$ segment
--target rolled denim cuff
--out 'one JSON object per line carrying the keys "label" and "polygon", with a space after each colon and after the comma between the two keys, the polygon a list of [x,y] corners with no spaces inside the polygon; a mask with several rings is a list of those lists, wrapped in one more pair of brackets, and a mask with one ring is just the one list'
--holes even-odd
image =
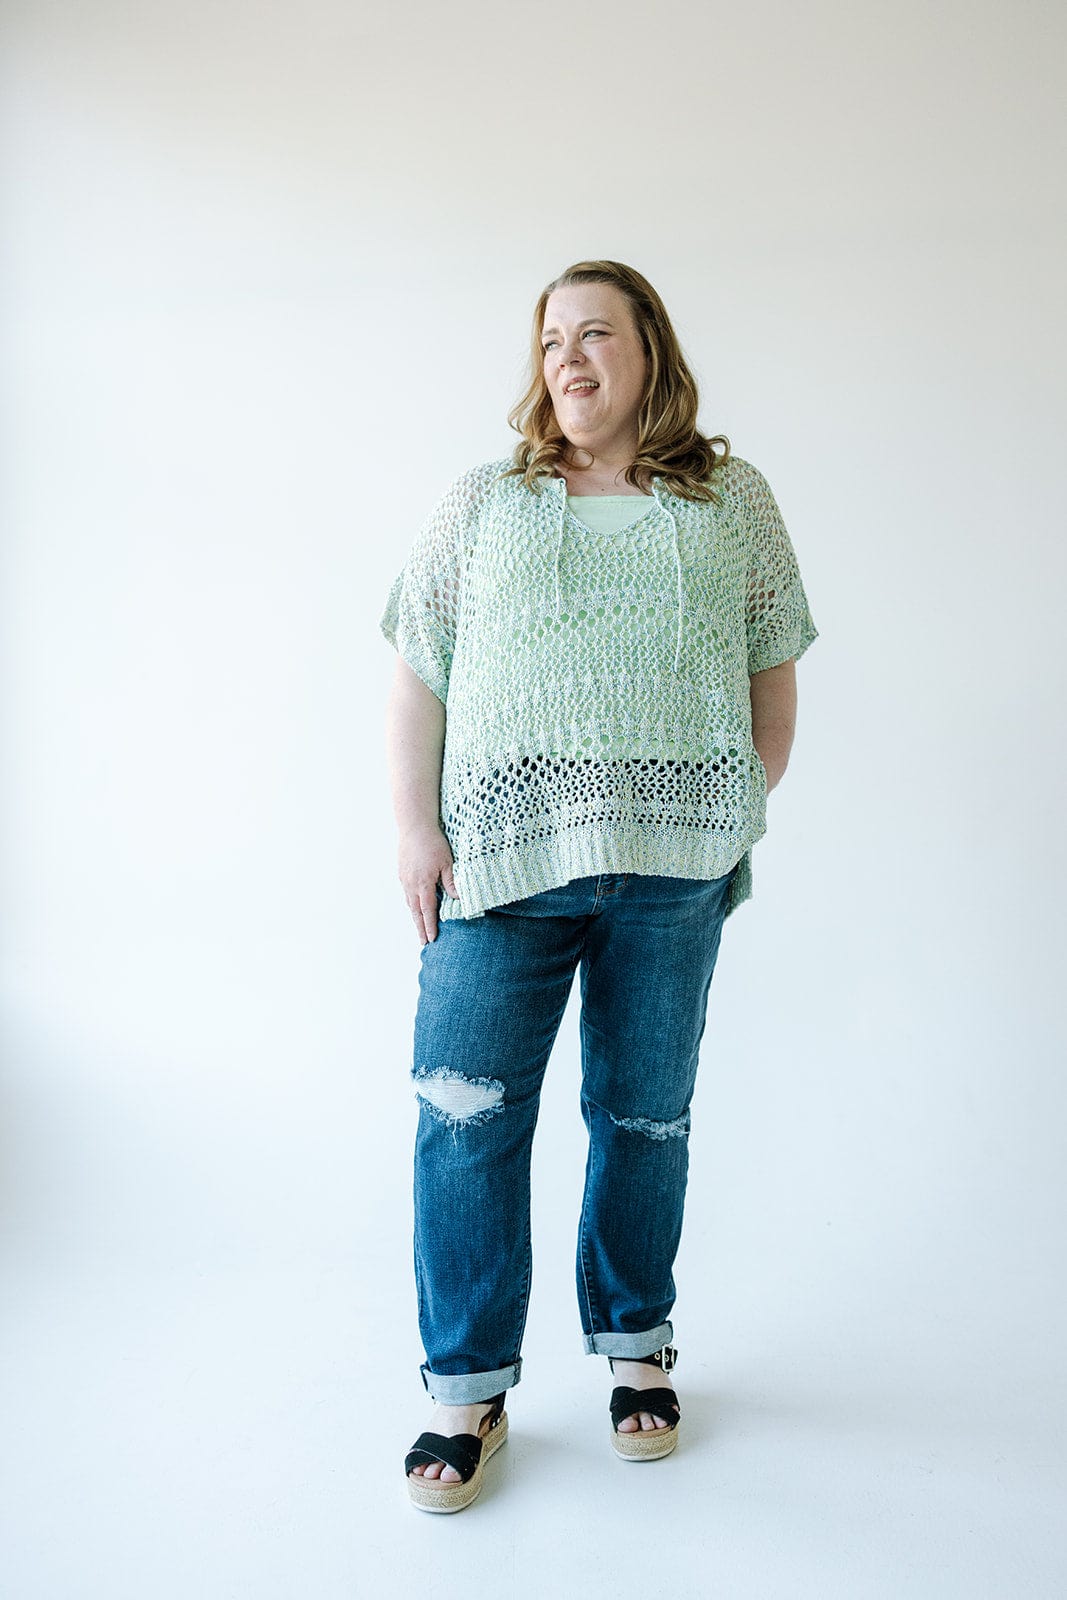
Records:
{"label": "rolled denim cuff", "polygon": [[625,1359],[636,1360],[653,1353],[673,1340],[673,1326],[669,1320],[657,1327],[644,1333],[603,1332],[583,1335],[584,1352]]}
{"label": "rolled denim cuff", "polygon": [[451,1375],[433,1374],[425,1362],[419,1367],[424,1386],[436,1403],[447,1405],[464,1405],[492,1399],[500,1392],[515,1385],[520,1381],[522,1362],[520,1357],[515,1363],[491,1372]]}

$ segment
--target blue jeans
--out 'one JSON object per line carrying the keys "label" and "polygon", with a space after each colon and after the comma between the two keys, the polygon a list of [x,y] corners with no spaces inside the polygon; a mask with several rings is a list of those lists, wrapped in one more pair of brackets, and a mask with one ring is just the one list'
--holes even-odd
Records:
{"label": "blue jeans", "polygon": [[638,1359],[672,1340],[673,1269],[681,1232],[688,1163],[690,1112],[709,992],[734,868],[714,881],[616,872],[587,876],[487,911],[481,918],[438,921],[438,936],[422,947],[412,1073],[419,1101],[414,1180],[414,1259],[420,1329],[427,1359],[420,1369],[425,1387],[439,1403],[458,1405],[483,1400],[518,1382],[531,1279],[530,1161],[543,1076],[571,990],[575,968],[580,965],[581,1110],[590,1137],[575,1262],[578,1302],[586,1352]]}

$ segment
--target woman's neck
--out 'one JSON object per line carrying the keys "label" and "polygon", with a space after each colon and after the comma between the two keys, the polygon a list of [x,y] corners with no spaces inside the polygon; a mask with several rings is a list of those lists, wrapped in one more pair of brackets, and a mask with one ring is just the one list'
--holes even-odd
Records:
{"label": "woman's neck", "polygon": [[574,468],[560,461],[557,465],[557,474],[566,480],[568,492],[573,494],[635,496],[645,495],[645,491],[630,484],[624,479],[625,466],[619,467],[615,472],[600,466],[589,469]]}

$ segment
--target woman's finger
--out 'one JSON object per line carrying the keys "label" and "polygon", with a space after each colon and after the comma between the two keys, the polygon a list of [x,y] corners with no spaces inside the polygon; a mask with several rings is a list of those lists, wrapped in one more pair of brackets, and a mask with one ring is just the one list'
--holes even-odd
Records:
{"label": "woman's finger", "polygon": [[437,885],[435,884],[427,890],[422,891],[420,895],[420,902],[421,918],[425,931],[423,942],[431,942],[437,938]]}

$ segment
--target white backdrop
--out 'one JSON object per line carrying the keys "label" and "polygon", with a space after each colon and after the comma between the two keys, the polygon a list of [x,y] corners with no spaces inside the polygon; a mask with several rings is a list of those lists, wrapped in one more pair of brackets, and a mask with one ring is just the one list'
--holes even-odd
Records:
{"label": "white backdrop", "polygon": [[[1063,1491],[1063,702],[1063,10],[1050,4],[625,4],[387,8],[296,3],[10,0],[4,21],[3,1119],[3,1565],[19,1597],[462,1595],[489,1572],[515,1594],[605,1594],[658,1581],[680,1596],[1061,1596],[1067,1573],[1054,1510]],[[535,1270],[523,1382],[508,1402],[514,1432],[478,1505],[460,1519],[423,1518],[406,1505],[401,1458],[427,1420],[410,1266],[411,1042],[420,947],[398,884],[383,732],[393,657],[377,622],[419,522],[457,471],[508,451],[535,296],[568,262],[596,255],[631,262],[660,289],[702,388],[701,423],[766,473],[791,531],[820,638],[800,664],[797,742],[754,859],[755,898],[726,923],[705,1034],[675,1325],[686,1440],[674,1458],[636,1474],[607,1448],[607,1366],[582,1355],[571,1267],[582,1171],[576,988],[549,1070],[535,1152]]]}

